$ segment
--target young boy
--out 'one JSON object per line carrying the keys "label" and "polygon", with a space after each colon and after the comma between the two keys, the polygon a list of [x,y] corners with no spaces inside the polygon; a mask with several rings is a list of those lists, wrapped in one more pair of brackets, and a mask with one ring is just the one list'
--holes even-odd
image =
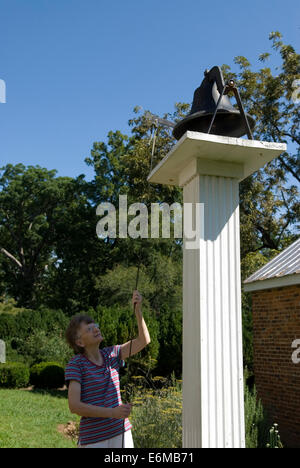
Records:
{"label": "young boy", "polygon": [[[131,411],[131,405],[122,403],[120,392],[119,368],[125,365],[124,360],[129,357],[131,342],[99,349],[99,346],[103,339],[99,326],[89,317],[85,315],[76,315],[71,320],[66,333],[66,339],[76,354],[67,365],[65,372],[65,377],[68,387],[68,398],[70,411],[82,417],[80,422],[78,446],[84,448],[122,448],[133,448],[133,442],[131,432],[132,426],[128,418]],[[131,355],[138,353],[150,342],[150,336],[141,312],[142,297],[136,289],[133,293],[132,302],[135,306],[135,313],[138,324],[138,337],[132,340]]]}

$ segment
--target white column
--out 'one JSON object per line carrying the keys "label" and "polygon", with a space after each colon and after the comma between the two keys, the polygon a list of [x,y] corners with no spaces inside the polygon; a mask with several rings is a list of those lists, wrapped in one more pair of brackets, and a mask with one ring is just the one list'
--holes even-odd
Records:
{"label": "white column", "polygon": [[199,249],[186,250],[188,240],[184,239],[183,258],[183,448],[245,448],[242,346],[241,297],[238,183],[243,180],[287,149],[285,144],[219,136],[187,131],[172,149],[154,168],[148,178],[149,182],[183,187],[183,203],[204,203],[204,228],[200,227]]}
{"label": "white column", "polygon": [[183,186],[184,203],[204,203],[204,232],[201,237],[198,250],[186,250],[184,239],[183,262],[183,448],[245,448],[242,339],[240,266],[239,217],[239,209],[238,178],[196,174]]}

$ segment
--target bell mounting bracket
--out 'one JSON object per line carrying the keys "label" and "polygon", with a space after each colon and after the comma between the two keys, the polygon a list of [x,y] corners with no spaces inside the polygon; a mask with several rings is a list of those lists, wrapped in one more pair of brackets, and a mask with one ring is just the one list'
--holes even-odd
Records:
{"label": "bell mounting bracket", "polygon": [[247,135],[249,139],[253,140],[253,135],[246,115],[243,106],[240,96],[239,92],[233,80],[227,81],[223,87],[221,82],[224,80],[218,79],[220,77],[217,75],[215,80],[220,94],[213,117],[212,118],[208,131],[208,134],[210,134],[220,103],[222,99],[223,95],[227,95],[232,90],[235,96],[240,113],[244,121]]}

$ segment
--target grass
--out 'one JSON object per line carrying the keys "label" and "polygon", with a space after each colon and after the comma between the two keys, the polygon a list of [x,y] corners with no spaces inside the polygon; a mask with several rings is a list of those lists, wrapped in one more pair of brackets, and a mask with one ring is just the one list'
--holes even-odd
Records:
{"label": "grass", "polygon": [[76,444],[75,440],[68,439],[58,431],[58,424],[64,424],[77,417],[70,414],[67,401],[66,392],[60,391],[37,391],[6,389],[0,389],[0,448],[75,448]]}
{"label": "grass", "polygon": [[[55,391],[0,389],[0,448],[76,448],[79,417],[69,412],[66,391]],[[127,386],[126,392],[121,389],[123,402],[131,401],[134,405],[129,418],[133,427],[132,432],[135,448],[182,448],[182,382],[175,379],[167,383],[163,377],[154,377],[158,385],[154,390],[139,385],[144,377],[135,377],[136,381],[131,387]],[[268,433],[262,405],[257,401],[255,391],[250,392],[245,387],[246,436],[247,448],[266,447]],[[62,432],[62,428],[73,437],[68,438]],[[66,427],[69,421],[76,423]]]}
{"label": "grass", "polygon": [[[68,439],[58,430],[58,426],[66,425],[71,419],[78,424],[80,418],[69,412],[66,391],[55,391],[4,389],[0,389],[0,448],[76,448],[76,438]],[[165,387],[159,390],[150,390],[137,386],[131,396],[130,400],[134,405],[133,409],[129,418],[133,426],[132,432],[135,448],[181,448],[182,426],[181,420],[182,408],[182,395],[180,384],[176,383],[173,387]]]}

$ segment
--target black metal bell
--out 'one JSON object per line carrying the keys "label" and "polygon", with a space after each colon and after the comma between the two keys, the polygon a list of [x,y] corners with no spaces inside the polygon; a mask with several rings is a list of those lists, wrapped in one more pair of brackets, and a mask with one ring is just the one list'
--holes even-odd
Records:
{"label": "black metal bell", "polygon": [[[240,137],[247,133],[248,137],[252,138],[251,130],[255,125],[254,119],[248,114],[244,112],[237,89],[234,85],[233,81],[225,85],[221,69],[215,65],[210,71],[206,70],[205,77],[200,86],[195,90],[193,102],[190,114],[181,121],[176,124],[173,130],[173,136],[178,140],[185,134],[187,130],[225,136],[236,137]],[[234,90],[240,110],[235,109],[232,105],[228,96],[226,95],[230,89]]]}

